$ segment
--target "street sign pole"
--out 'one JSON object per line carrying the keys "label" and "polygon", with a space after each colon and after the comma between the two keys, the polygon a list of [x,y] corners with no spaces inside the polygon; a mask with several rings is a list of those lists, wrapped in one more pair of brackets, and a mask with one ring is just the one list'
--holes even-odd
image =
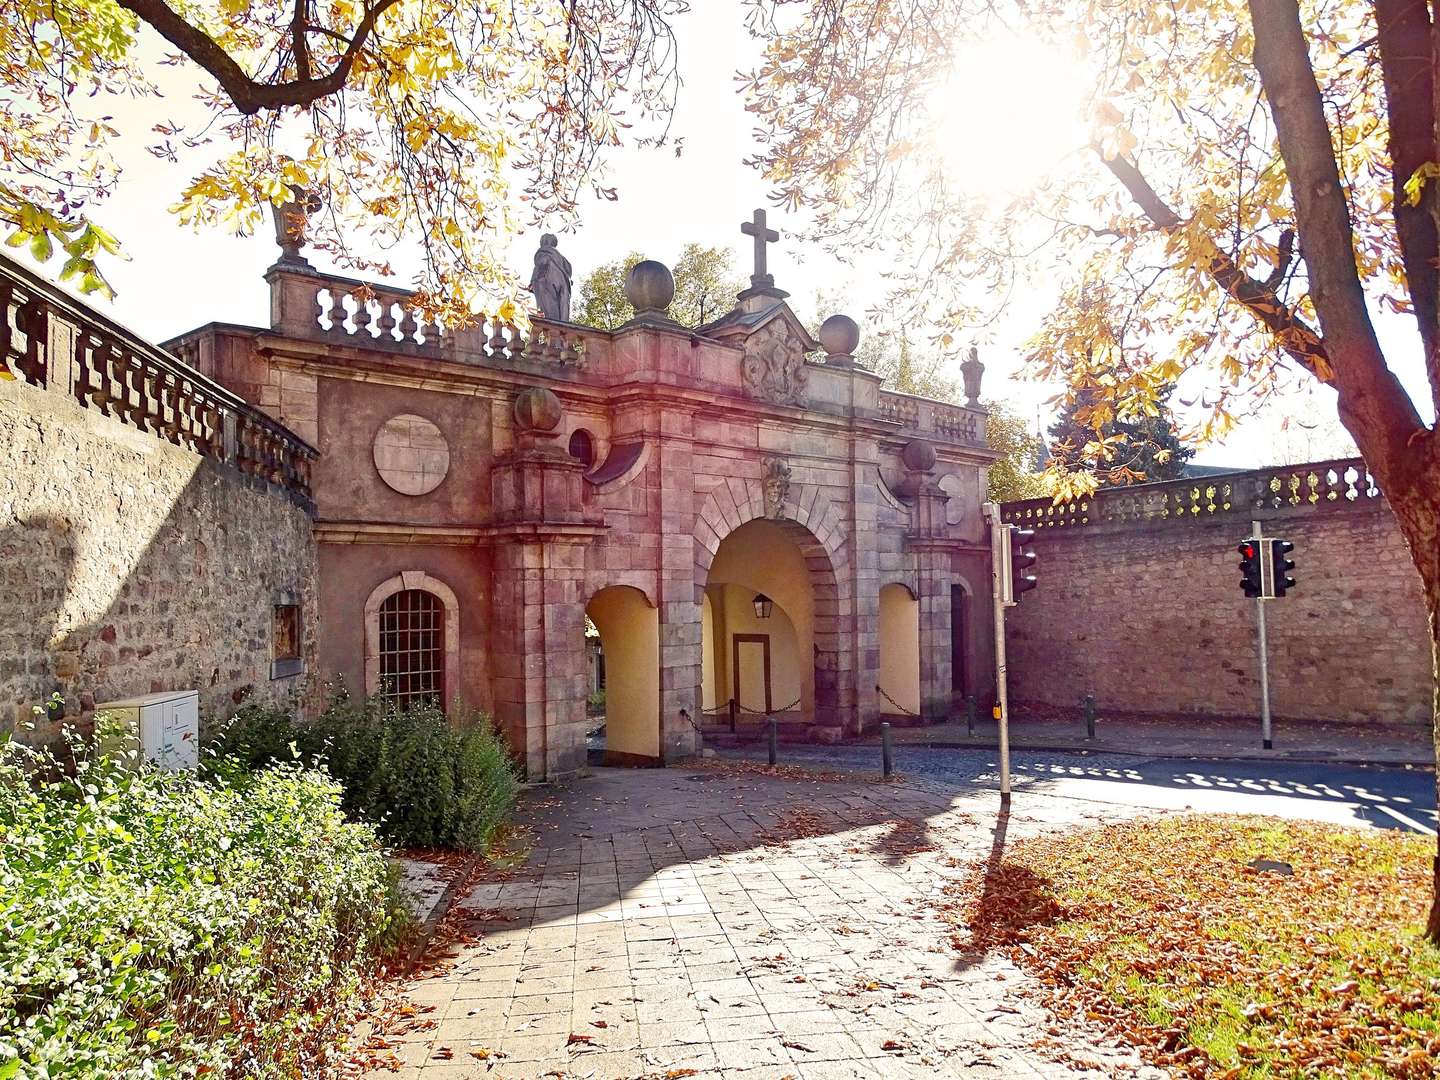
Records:
{"label": "street sign pole", "polygon": [[[1267,750],[1273,748],[1271,722],[1265,600],[1262,596],[1256,598],[1261,704],[1262,746]],[[1273,575],[1272,559],[1268,547],[1262,542],[1261,521],[1252,520],[1252,536],[1260,541],[1261,573],[1263,581],[1267,575]]]}
{"label": "street sign pole", "polygon": [[998,710],[1000,773],[1000,791],[1002,808],[1008,808],[1011,794],[1008,728],[1008,702],[1004,620],[1005,606],[1002,596],[1002,575],[1008,575],[1009,540],[1005,527],[1001,524],[999,504],[988,502],[983,507],[991,525],[992,571],[992,596],[994,607],[995,652]]}

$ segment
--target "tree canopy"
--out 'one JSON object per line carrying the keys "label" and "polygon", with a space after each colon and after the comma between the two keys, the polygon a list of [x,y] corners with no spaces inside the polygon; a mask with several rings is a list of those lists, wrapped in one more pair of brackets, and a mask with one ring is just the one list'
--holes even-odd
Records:
{"label": "tree canopy", "polygon": [[[672,270],[676,291],[669,312],[671,318],[684,325],[694,327],[713,320],[729,310],[746,284],[733,272],[731,252],[721,248],[709,248],[692,242],[685,245]],[[635,312],[625,294],[624,283],[630,268],[647,257],[637,251],[622,258],[599,266],[583,279],[577,291],[575,321],[607,330],[614,330],[633,317]]]}
{"label": "tree canopy", "polygon": [[[64,249],[62,276],[86,291],[108,291],[100,261],[123,243],[91,220],[95,207],[116,187],[115,140],[149,138],[155,156],[177,162],[198,152],[206,163],[178,189],[174,210],[184,222],[247,231],[261,227],[267,208],[304,192],[319,198],[309,240],[347,268],[385,274],[391,268],[382,253],[405,240],[420,245],[420,304],[445,321],[464,321],[476,306],[508,315],[523,302],[518,283],[501,259],[521,218],[562,222],[572,215],[580,192],[605,194],[601,155],[637,124],[642,142],[664,140],[678,82],[669,18],[685,9],[685,0],[118,0],[15,0],[3,6],[0,87],[0,216],[12,246],[26,245],[39,262]],[[205,120],[189,129],[167,120],[146,131],[124,129],[114,110],[120,97],[162,99],[156,79],[161,66],[176,66],[196,78]]]}

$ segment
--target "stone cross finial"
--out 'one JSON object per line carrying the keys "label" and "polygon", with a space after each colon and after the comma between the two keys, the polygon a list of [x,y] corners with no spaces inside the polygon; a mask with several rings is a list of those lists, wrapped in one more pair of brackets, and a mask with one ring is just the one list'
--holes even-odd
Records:
{"label": "stone cross finial", "polygon": [[754,237],[754,272],[751,277],[752,287],[774,286],[774,277],[767,272],[767,260],[766,243],[779,241],[778,231],[766,228],[766,213],[764,209],[756,208],[753,221],[742,223],[741,228],[742,233]]}

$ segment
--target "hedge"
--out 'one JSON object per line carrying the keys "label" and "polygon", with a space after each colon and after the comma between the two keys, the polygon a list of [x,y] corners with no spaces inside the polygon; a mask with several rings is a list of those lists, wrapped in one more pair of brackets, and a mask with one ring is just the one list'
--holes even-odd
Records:
{"label": "hedge", "polygon": [[452,723],[438,707],[428,706],[399,710],[379,696],[355,700],[340,692],[317,718],[302,722],[284,710],[259,705],[241,710],[221,735],[221,754],[254,768],[286,759],[324,767],[343,785],[343,808],[352,818],[373,823],[390,843],[403,848],[448,848],[483,852],[513,807],[520,784],[513,761],[489,719],[481,714],[460,714]]}
{"label": "hedge", "polygon": [[367,976],[401,937],[408,917],[373,825],[345,821],[339,784],[322,772],[280,761],[253,774],[236,768],[213,769],[209,777],[160,771],[71,740],[75,762],[7,741],[0,745],[0,1080],[40,1078],[298,1077],[321,1071],[353,1021]]}

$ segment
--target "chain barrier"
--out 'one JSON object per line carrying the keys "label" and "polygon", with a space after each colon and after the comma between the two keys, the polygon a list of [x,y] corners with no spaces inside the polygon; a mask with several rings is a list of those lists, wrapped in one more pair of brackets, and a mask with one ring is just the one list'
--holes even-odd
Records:
{"label": "chain barrier", "polygon": [[744,706],[737,701],[736,703],[738,711],[752,715],[761,716],[770,716],[778,713],[787,712],[798,707],[802,699],[798,698],[795,701],[778,709],[764,710],[754,710]]}
{"label": "chain barrier", "polygon": [[919,717],[921,713],[910,710],[901,705],[885,691],[883,687],[877,684],[876,689],[884,698],[902,714],[915,717]]}

